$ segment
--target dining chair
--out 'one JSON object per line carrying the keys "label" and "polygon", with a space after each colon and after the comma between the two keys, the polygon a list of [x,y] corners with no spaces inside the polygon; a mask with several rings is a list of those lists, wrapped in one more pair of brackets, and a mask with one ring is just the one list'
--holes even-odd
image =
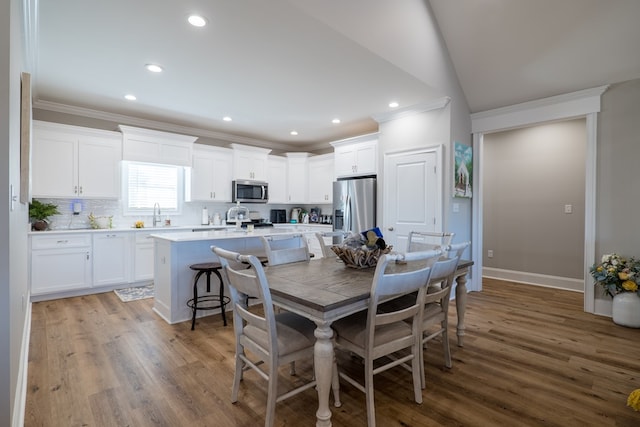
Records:
{"label": "dining chair", "polygon": [[453,238],[455,233],[440,232],[411,231],[408,236],[406,252],[423,251],[441,248],[443,250],[449,246]]}
{"label": "dining chair", "polygon": [[[366,394],[368,427],[375,427],[375,414],[373,376],[396,366],[411,362],[415,403],[422,403],[420,356],[421,349],[419,324],[422,305],[422,295],[425,291],[425,285],[429,280],[431,269],[427,262],[440,256],[440,250],[403,254],[387,254],[380,257],[374,274],[367,311],[356,313],[333,323],[336,347],[363,358],[365,374],[364,385],[341,371],[338,376]],[[392,296],[412,293],[418,291],[412,305],[396,311],[378,312],[380,302]],[[407,264],[396,265],[396,260]],[[391,354],[392,358],[381,359]],[[408,354],[400,353],[407,350]]]}
{"label": "dining chair", "polygon": [[[291,312],[275,313],[268,284],[263,267],[258,258],[252,255],[244,255],[213,246],[211,248],[218,257],[223,267],[223,277],[229,287],[233,308],[233,323],[236,340],[235,371],[232,393],[232,403],[238,402],[239,387],[245,370],[252,368],[268,382],[267,400],[265,426],[270,427],[274,422],[276,403],[315,386],[316,382],[314,378],[282,394],[278,394],[278,367],[302,359],[313,359],[315,339],[314,332],[316,326],[311,320]],[[255,304],[250,311],[245,302],[247,296],[257,297],[261,304],[261,310],[256,310]],[[334,384],[334,398],[336,406],[340,405],[338,386]],[[249,263],[253,268],[246,269],[243,264]],[[263,364],[267,364],[266,369],[259,368]],[[251,353],[252,357],[247,356],[246,349]],[[334,362],[334,372],[338,372]]]}
{"label": "dining chair", "polygon": [[[445,365],[448,369],[452,367],[448,329],[448,313],[452,288],[454,284],[455,274],[461,255],[471,242],[465,242],[460,244],[450,245],[447,249],[447,258],[442,258],[433,264],[430,279],[426,290],[423,294],[423,303],[421,323],[421,343],[422,351],[420,351],[421,387],[426,388],[426,377],[424,363],[424,352],[427,348],[427,342],[439,336],[442,342]],[[434,283],[439,285],[436,289],[433,285]]]}
{"label": "dining chair", "polygon": [[[350,232],[340,231],[333,231],[329,232],[319,232],[315,233],[316,237],[319,241],[323,258],[334,258],[338,256],[331,250],[331,246],[335,244],[339,244],[343,240],[350,235]],[[328,245],[324,239],[330,237],[332,238],[332,243]],[[335,242],[336,238],[340,238],[340,242]]]}
{"label": "dining chair", "polygon": [[268,260],[268,264],[272,266],[294,262],[309,261],[310,256],[306,239],[302,234],[296,234],[292,235],[283,235],[261,236],[262,243]]}

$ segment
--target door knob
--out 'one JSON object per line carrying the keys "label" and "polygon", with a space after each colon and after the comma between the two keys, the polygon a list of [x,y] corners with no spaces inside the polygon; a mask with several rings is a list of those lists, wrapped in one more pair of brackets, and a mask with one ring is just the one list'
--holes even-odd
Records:
{"label": "door knob", "polygon": [[395,229],[392,227],[388,227],[388,231],[392,231]]}

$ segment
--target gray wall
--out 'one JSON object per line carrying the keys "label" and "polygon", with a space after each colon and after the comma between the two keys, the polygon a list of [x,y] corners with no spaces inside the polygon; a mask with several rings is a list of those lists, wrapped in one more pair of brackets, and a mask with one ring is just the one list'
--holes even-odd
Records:
{"label": "gray wall", "polygon": [[603,254],[616,252],[622,255],[640,257],[640,165],[640,79],[613,85],[603,94],[598,133],[596,201],[596,256],[598,260]]}
{"label": "gray wall", "polygon": [[21,419],[21,414],[14,414],[15,410],[20,409],[21,385],[26,373],[26,366],[20,366],[23,346],[27,344],[26,335],[28,306],[27,271],[27,233],[28,227],[27,206],[17,203],[11,211],[9,187],[13,186],[15,194],[19,194],[20,186],[20,72],[24,70],[23,57],[22,1],[12,0],[0,3],[0,85],[0,183],[0,250],[0,426],[8,426]]}
{"label": "gray wall", "polygon": [[[584,234],[585,155],[586,151],[586,124],[584,119],[567,121],[484,135],[483,182],[484,195],[483,262],[485,267],[579,279],[583,279]],[[568,204],[572,205],[573,214],[564,214],[564,208]],[[487,258],[487,252],[492,249],[495,257]]]}

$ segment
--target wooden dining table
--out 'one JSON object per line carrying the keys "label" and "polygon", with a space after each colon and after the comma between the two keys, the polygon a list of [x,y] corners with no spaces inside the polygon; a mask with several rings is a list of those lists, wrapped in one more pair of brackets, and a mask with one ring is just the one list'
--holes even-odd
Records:
{"label": "wooden dining table", "polygon": [[[331,412],[329,408],[329,398],[332,381],[332,370],[334,355],[332,323],[336,320],[367,308],[375,268],[357,269],[348,267],[337,258],[324,258],[317,260],[272,266],[265,269],[274,305],[281,307],[310,319],[316,323],[314,355],[314,364],[318,398],[318,405],[316,426],[321,427],[331,426]],[[456,271],[456,301],[458,346],[462,346],[465,333],[464,319],[466,299],[466,277],[474,261],[461,260]],[[394,265],[390,268],[401,270],[403,265]]]}

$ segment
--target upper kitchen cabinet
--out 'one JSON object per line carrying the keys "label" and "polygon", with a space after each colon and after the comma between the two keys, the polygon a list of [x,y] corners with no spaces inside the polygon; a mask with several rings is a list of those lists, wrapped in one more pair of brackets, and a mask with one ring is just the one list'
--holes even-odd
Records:
{"label": "upper kitchen cabinet", "polygon": [[120,162],[122,158],[122,137],[120,133],[38,121],[33,121],[32,163],[32,193],[34,197],[65,198],[120,198]]}
{"label": "upper kitchen cabinet", "polygon": [[234,164],[233,175],[234,179],[239,180],[243,179],[246,180],[267,181],[268,173],[267,174],[268,164],[268,155],[272,150],[238,144],[231,144],[233,149],[233,166]]}
{"label": "upper kitchen cabinet", "polygon": [[287,157],[287,203],[303,204],[308,202],[307,192],[308,174],[308,153],[299,152],[301,153],[286,153]]}
{"label": "upper kitchen cabinet", "polygon": [[270,155],[268,158],[268,170],[267,181],[269,185],[268,203],[287,203],[287,159],[283,157]]}
{"label": "upper kitchen cabinet", "polygon": [[335,174],[336,177],[347,177],[354,176],[375,175],[377,172],[377,138],[370,135],[365,135],[365,137],[352,138],[331,143],[334,148]]}
{"label": "upper kitchen cabinet", "polygon": [[333,199],[332,194],[333,190],[334,170],[334,154],[328,154],[310,157],[308,161],[308,203],[327,204],[332,203]]}
{"label": "upper kitchen cabinet", "polygon": [[197,137],[183,135],[121,125],[119,127],[122,132],[123,138],[123,160],[181,166],[192,166],[192,160],[193,146]]}
{"label": "upper kitchen cabinet", "polygon": [[233,152],[231,149],[195,144],[193,152],[193,159],[191,173],[191,201],[206,201],[231,202],[231,182],[233,178],[232,174]]}

